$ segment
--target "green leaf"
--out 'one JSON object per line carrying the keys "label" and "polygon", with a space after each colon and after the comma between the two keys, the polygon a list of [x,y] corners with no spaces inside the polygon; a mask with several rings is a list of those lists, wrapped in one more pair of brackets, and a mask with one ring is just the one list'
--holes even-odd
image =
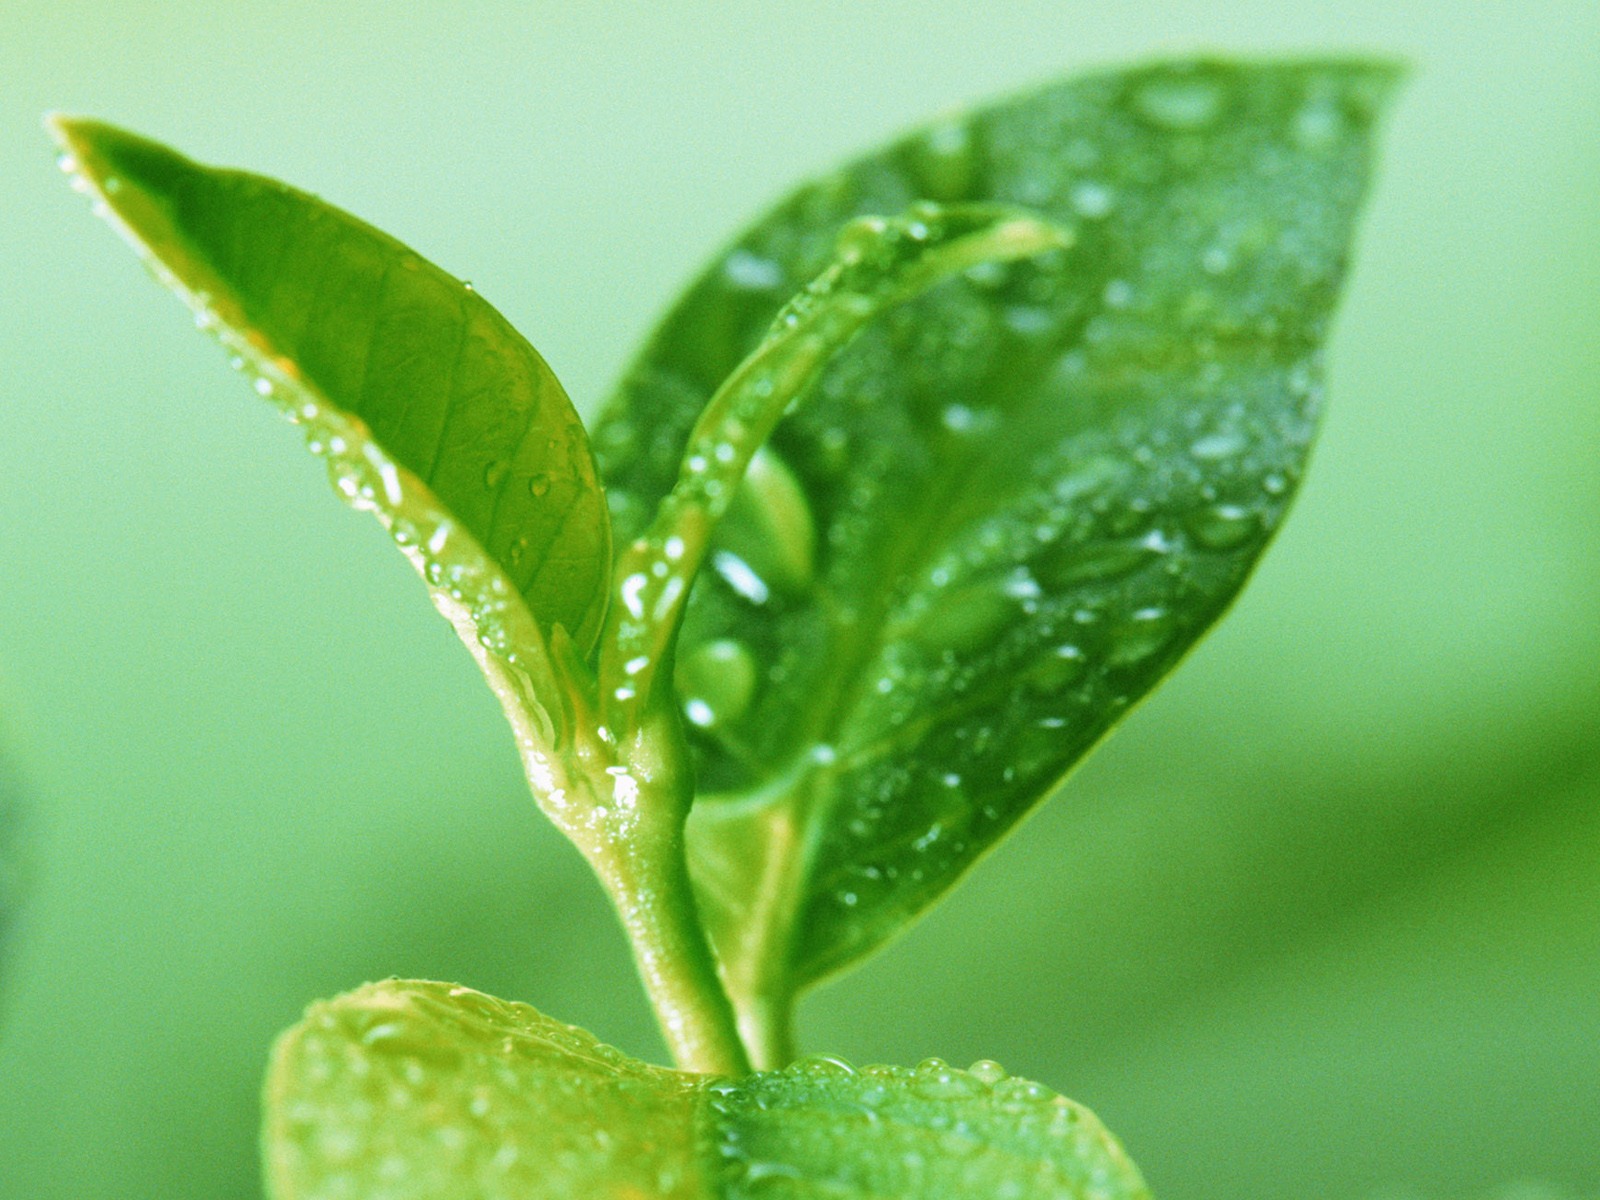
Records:
{"label": "green leaf", "polygon": [[857,1071],[834,1059],[811,1059],[782,1071],[732,1081],[647,1066],[529,1008],[448,984],[390,981],[312,1007],[303,1023],[279,1040],[267,1079],[264,1145],[269,1193],[276,1200],[352,1197],[398,1200],[740,1200],[755,1196],[801,1200],[942,1200],[962,1196],[1041,1200],[1131,1200],[1148,1195],[1136,1170],[1093,1114],[1036,1084],[1009,1078],[992,1062],[961,1071],[931,1060],[915,1070],[874,1066]]}
{"label": "green leaf", "polygon": [[[835,260],[779,313],[763,340],[712,395],[690,433],[679,480],[657,510],[649,532],[626,550],[617,565],[621,603],[613,609],[603,652],[613,660],[601,668],[602,691],[609,701],[606,725],[627,731],[643,726],[658,665],[669,660],[688,592],[705,559],[709,538],[741,491],[741,482],[750,471],[754,488],[782,486],[772,473],[782,470],[768,458],[752,472],[753,462],[782,416],[800,400],[826,366],[879,314],[918,295],[963,269],[1012,261],[1070,245],[1070,235],[1027,214],[1000,206],[943,206],[923,202],[898,218],[868,217],[852,222],[840,233]],[[746,529],[769,543],[791,575],[806,575],[815,552],[809,541],[786,538],[783,524],[800,516],[806,499],[791,488],[746,516]]]}
{"label": "green leaf", "polygon": [[703,907],[748,1031],[780,1057],[782,1030],[762,1034],[800,987],[848,964],[906,925],[1018,820],[1175,664],[1232,601],[1281,519],[1304,469],[1322,394],[1320,355],[1370,168],[1374,125],[1399,74],[1391,65],[1346,60],[1239,65],[1202,60],[1090,75],[949,117],[802,188],[741,235],[690,288],[654,335],[606,409],[595,440],[620,536],[636,537],[673,485],[692,427],[708,397],[761,339],[788,294],[827,262],[839,229],[862,214],[900,211],[915,202],[1022,205],[1075,236],[1073,246],[1007,265],[985,264],[878,319],[834,362],[774,435],[719,530],[687,613],[676,657],[704,795],[691,819],[691,852]]}
{"label": "green leaf", "polygon": [[547,365],[505,319],[472,290],[387,235],[316,199],[265,177],[202,166],[161,145],[97,122],[53,117],[50,127],[65,150],[62,165],[154,272],[255,378],[255,388],[306,429],[309,447],[326,456],[336,488],[351,504],[375,513],[428,582],[432,595],[483,666],[529,751],[563,741],[563,689],[550,656],[550,639],[591,647],[604,613],[609,581],[609,522],[586,436],[571,403]]}

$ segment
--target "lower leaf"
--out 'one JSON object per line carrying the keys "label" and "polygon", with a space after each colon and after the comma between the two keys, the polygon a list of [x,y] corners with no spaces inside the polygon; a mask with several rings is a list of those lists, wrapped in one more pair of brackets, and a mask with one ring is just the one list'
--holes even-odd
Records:
{"label": "lower leaf", "polygon": [[532,1009],[449,984],[390,980],[317,1005],[275,1047],[267,1083],[264,1141],[269,1195],[276,1200],[738,1200],[853,1200],[982,1197],[1000,1200],[1141,1200],[1148,1195],[1137,1170],[1092,1113],[1035,1083],[1009,1078],[992,1062],[959,1071],[933,1059],[916,1068],[870,1067],[858,1070],[834,1058],[812,1058],[785,1069],[735,1080],[676,1072],[640,1062]]}

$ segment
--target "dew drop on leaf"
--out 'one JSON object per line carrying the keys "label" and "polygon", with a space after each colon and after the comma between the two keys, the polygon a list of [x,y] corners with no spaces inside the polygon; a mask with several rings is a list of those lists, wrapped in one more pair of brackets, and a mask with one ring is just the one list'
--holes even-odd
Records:
{"label": "dew drop on leaf", "polygon": [[1338,143],[1344,135],[1344,117],[1335,96],[1323,94],[1314,96],[1294,115],[1292,129],[1294,141],[1303,149],[1314,152],[1326,151]]}
{"label": "dew drop on leaf", "polygon": [[776,262],[743,249],[737,249],[728,255],[723,265],[723,275],[728,285],[736,290],[752,292],[774,292],[782,290],[786,283],[786,275],[782,266]]}
{"label": "dew drop on leaf", "polygon": [[1191,516],[1186,524],[1191,535],[1200,546],[1213,551],[1233,550],[1252,539],[1259,531],[1259,519],[1253,510],[1233,504],[1218,504],[1200,510]]}
{"label": "dew drop on leaf", "polygon": [[708,728],[739,719],[747,710],[754,693],[757,680],[757,668],[754,656],[744,644],[732,639],[716,639],[695,647],[678,662],[675,676],[686,714],[696,726]]}
{"label": "dew drop on leaf", "polygon": [[1070,200],[1075,213],[1087,219],[1096,220],[1106,217],[1112,212],[1115,205],[1115,193],[1106,185],[1093,181],[1082,181],[1074,187],[1070,195]]}
{"label": "dew drop on leaf", "polygon": [[1087,667],[1087,658],[1079,647],[1070,643],[1063,643],[1048,653],[1026,673],[1026,683],[1037,691],[1048,693],[1055,692],[1076,682],[1083,676]]}
{"label": "dew drop on leaf", "polygon": [[1114,629],[1108,661],[1115,667],[1128,667],[1142,662],[1161,650],[1169,641],[1174,631],[1172,619],[1167,610],[1157,607],[1147,607],[1136,611]]}
{"label": "dew drop on leaf", "polygon": [[1033,572],[1050,591],[1063,590],[1084,583],[1117,579],[1132,573],[1159,556],[1159,551],[1146,539],[1109,541],[1088,545],[1062,544],[1049,550],[1033,567]]}
{"label": "dew drop on leaf", "polygon": [[1210,78],[1163,75],[1148,80],[1139,86],[1133,98],[1136,111],[1154,125],[1170,130],[1188,132],[1201,130],[1212,124],[1222,112],[1224,96],[1221,86]]}
{"label": "dew drop on leaf", "polygon": [[1004,1068],[998,1063],[992,1060],[985,1059],[974,1062],[968,1069],[968,1073],[983,1083],[992,1086],[1006,1079],[1008,1075]]}

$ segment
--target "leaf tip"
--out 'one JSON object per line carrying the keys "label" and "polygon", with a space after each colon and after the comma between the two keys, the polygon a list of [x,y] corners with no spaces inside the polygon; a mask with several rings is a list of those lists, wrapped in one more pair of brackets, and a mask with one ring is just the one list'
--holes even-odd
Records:
{"label": "leaf tip", "polygon": [[167,146],[98,119],[51,111],[44,118],[45,127],[60,149],[59,163],[65,172],[109,201],[128,182],[140,189],[159,192],[194,166],[190,160]]}

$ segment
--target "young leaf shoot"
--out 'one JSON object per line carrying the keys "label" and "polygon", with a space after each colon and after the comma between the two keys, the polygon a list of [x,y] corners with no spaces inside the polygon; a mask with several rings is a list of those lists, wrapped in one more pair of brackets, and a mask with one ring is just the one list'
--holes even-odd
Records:
{"label": "young leaf shoot", "polygon": [[582,851],[615,903],[678,1070],[642,1064],[536,1012],[448,984],[389,981],[314,1007],[274,1050],[266,1095],[266,1173],[273,1198],[576,1197],[1140,1200],[1147,1192],[1124,1152],[1088,1111],[988,1064],[855,1069],[830,1057],[794,1061],[792,1010],[803,988],[858,961],[923,913],[1157,684],[1233,601],[1280,523],[1304,473],[1322,402],[1322,352],[1396,68],[1355,59],[1242,64],[1201,60],[1090,74],[950,116],[804,185],[742,233],[686,290],[627,372],[589,438],[550,367],[471,289],[360,220],[271,179],[204,165],[94,120],[52,119],[66,167],[123,236],[325,457],[340,495],[380,518],[478,662],[509,718],[536,802]]}

